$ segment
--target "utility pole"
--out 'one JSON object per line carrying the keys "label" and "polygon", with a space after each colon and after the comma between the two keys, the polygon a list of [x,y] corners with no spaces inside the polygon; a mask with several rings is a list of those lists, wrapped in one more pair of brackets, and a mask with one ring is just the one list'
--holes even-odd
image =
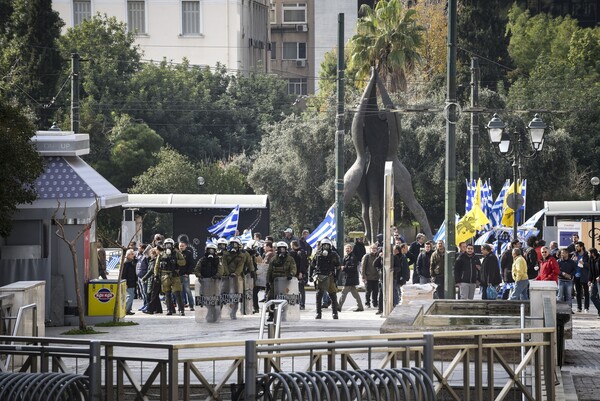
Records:
{"label": "utility pole", "polygon": [[71,53],[72,60],[71,89],[71,131],[78,134],[80,129],[79,124],[80,120],[79,113],[79,84],[80,62],[80,57],[78,53]]}
{"label": "utility pole", "polygon": [[457,114],[456,110],[457,106],[456,93],[456,64],[457,30],[456,26],[457,18],[457,0],[448,0],[448,24],[447,47],[447,89],[446,112],[446,149],[445,194],[446,240],[446,256],[444,264],[445,296],[446,299],[455,299],[455,284],[453,274],[453,267],[456,256],[455,232],[456,194],[456,128]]}
{"label": "utility pole", "polygon": [[479,176],[479,114],[477,110],[479,106],[479,90],[480,70],[477,56],[471,59],[471,106],[472,110],[471,115],[471,135],[470,142],[471,146],[470,151],[470,181],[477,180]]}
{"label": "utility pole", "polygon": [[344,125],[344,102],[345,98],[344,75],[345,64],[344,59],[344,13],[338,13],[338,49],[337,72],[337,112],[336,121],[337,125],[336,138],[336,172],[335,211],[337,230],[337,238],[336,242],[337,250],[343,254],[344,244],[344,138],[345,134]]}

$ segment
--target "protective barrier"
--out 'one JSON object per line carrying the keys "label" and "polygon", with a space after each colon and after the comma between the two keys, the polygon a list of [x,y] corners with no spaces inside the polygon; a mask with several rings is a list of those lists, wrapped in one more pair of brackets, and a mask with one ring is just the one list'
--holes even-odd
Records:
{"label": "protective barrier", "polygon": [[279,400],[318,401],[323,400],[334,401],[341,400],[348,401],[375,400],[398,401],[404,400],[427,401],[436,399],[433,383],[422,368],[403,368],[401,369],[379,369],[296,372],[289,373],[279,372],[269,373],[258,377],[256,400]]}
{"label": "protective barrier", "polygon": [[88,400],[89,390],[89,378],[82,375],[63,373],[0,373],[0,400],[7,401],[56,401],[63,400],[67,401]]}

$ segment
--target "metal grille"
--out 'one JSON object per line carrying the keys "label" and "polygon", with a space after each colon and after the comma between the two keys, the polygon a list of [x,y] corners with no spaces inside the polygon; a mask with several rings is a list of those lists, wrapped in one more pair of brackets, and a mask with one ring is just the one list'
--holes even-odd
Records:
{"label": "metal grille", "polygon": [[145,1],[128,1],[127,5],[128,9],[128,28],[130,32],[141,33],[146,33],[145,20]]}
{"label": "metal grille", "polygon": [[184,35],[189,34],[200,34],[200,5],[199,1],[182,1],[182,32]]}

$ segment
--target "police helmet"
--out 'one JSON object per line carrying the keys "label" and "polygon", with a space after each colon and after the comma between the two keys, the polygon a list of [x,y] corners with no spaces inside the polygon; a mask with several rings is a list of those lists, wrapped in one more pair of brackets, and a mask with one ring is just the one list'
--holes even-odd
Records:
{"label": "police helmet", "polygon": [[332,245],[332,244],[330,240],[331,239],[325,238],[321,241],[321,246],[322,248],[327,250],[331,249]]}
{"label": "police helmet", "polygon": [[226,239],[224,238],[219,238],[217,241],[217,247],[220,249],[224,249],[226,248],[228,243]]}
{"label": "police helmet", "polygon": [[229,241],[229,245],[233,246],[237,245],[238,248],[241,248],[242,246],[242,242],[237,238],[233,238]]}
{"label": "police helmet", "polygon": [[276,245],[276,249],[283,248],[286,250],[288,249],[288,245],[287,243],[283,241],[279,241]]}
{"label": "police helmet", "polygon": [[215,244],[211,243],[210,243],[206,245],[205,250],[208,251],[210,249],[212,249],[216,251],[217,250],[217,246]]}
{"label": "police helmet", "polygon": [[173,239],[172,238],[168,238],[164,240],[164,243],[165,247],[169,244],[172,246],[170,247],[174,247],[174,243],[175,244]]}

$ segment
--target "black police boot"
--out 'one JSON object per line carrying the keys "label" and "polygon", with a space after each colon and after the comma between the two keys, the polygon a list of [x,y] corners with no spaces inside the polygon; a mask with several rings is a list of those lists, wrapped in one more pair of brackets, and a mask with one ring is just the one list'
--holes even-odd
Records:
{"label": "black police boot", "polygon": [[338,319],[338,308],[337,295],[336,293],[328,294],[330,295],[332,306],[332,315],[333,319]]}
{"label": "black police boot", "polygon": [[177,305],[180,316],[185,316],[184,311],[184,306],[183,302],[182,295],[181,291],[176,291],[174,293],[176,300]]}
{"label": "black police boot", "polygon": [[169,291],[170,292],[165,292],[165,298],[167,309],[167,314],[165,315],[172,315],[174,312],[173,301],[172,297],[172,293]]}

